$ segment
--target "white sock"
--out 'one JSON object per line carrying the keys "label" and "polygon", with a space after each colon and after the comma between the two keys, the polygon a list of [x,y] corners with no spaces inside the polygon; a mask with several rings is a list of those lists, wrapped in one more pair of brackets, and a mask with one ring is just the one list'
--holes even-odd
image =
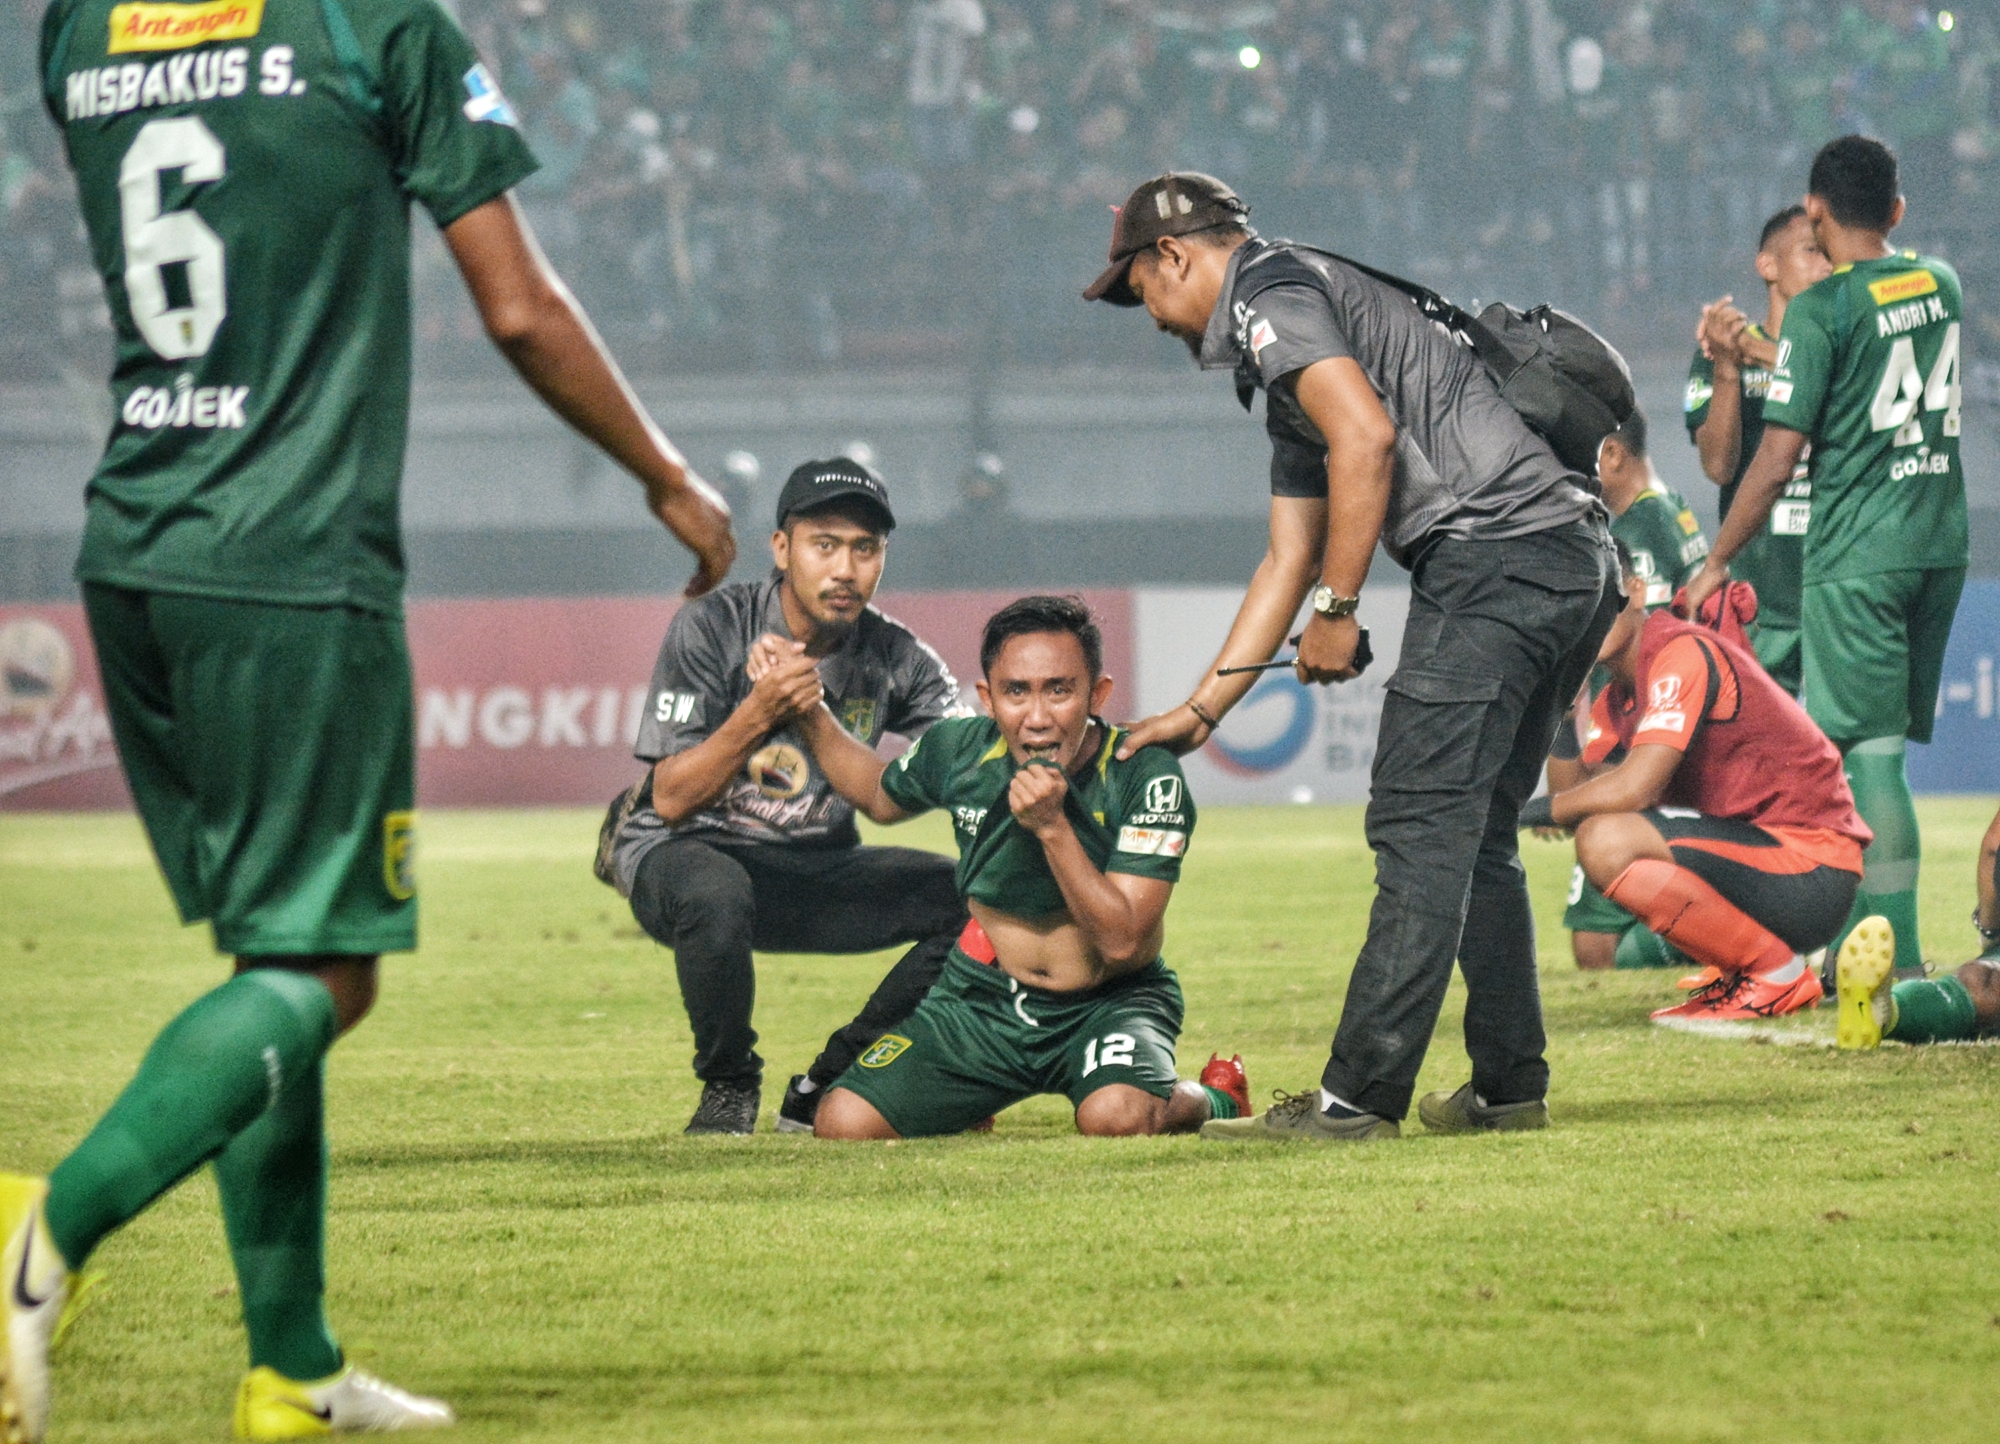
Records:
{"label": "white sock", "polygon": [[1321,1111],[1336,1105],[1342,1108],[1358,1113],[1365,1111],[1350,1103],[1322,1087],[1319,1091],[1321,1106]]}
{"label": "white sock", "polygon": [[802,1076],[796,1087],[796,1092],[802,1096],[809,1095],[817,1090],[819,1085],[808,1076]]}
{"label": "white sock", "polygon": [[1760,981],[1776,984],[1788,984],[1801,978],[1805,970],[1805,961],[1802,956],[1795,954],[1789,963],[1777,969],[1758,975]]}

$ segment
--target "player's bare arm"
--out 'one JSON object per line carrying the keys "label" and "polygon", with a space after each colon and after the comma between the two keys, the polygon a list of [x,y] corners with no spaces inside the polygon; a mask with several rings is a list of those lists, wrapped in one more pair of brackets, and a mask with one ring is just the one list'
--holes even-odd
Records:
{"label": "player's bare arm", "polygon": [[[1328,444],[1328,515],[1319,581],[1339,597],[1358,597],[1387,516],[1397,430],[1360,366],[1348,357],[1335,357],[1313,363],[1294,377],[1296,400]],[[1356,616],[1334,618],[1315,613],[1300,636],[1298,673],[1302,682],[1346,681],[1358,674],[1352,663],[1361,637]]]}
{"label": "player's bare arm", "polygon": [[1022,769],[1011,783],[1007,802],[1017,822],[1037,837],[1067,905],[1069,917],[1090,947],[1085,958],[1098,965],[1097,982],[1144,967],[1160,954],[1164,931],[1163,918],[1174,884],[1160,880],[1100,871],[1091,861],[1065,817],[1063,803],[1068,791],[1067,777],[1055,767],[1038,765]]}
{"label": "player's bare arm", "polygon": [[641,481],[654,514],[697,556],[698,569],[685,590],[691,598],[712,589],[727,573],[736,556],[728,506],[696,473],[648,415],[566,286],[548,264],[510,193],[477,207],[448,226],[443,233],[490,336],[533,390],[575,428]]}
{"label": "player's bare arm", "polygon": [[1686,584],[1687,608],[1690,616],[1728,580],[1728,563],[1767,525],[1770,513],[1794,472],[1808,439],[1805,435],[1776,424],[1768,424],[1753,462],[1745,473],[1728,516],[1723,521],[1704,565]]}
{"label": "player's bare arm", "polygon": [[1736,347],[1745,326],[1740,320],[1726,326],[1720,319],[1724,310],[1739,318],[1727,296],[1704,308],[1697,340],[1714,366],[1713,387],[1706,416],[1695,435],[1702,472],[1718,486],[1726,486],[1734,480],[1741,457],[1742,421],[1741,370]]}
{"label": "player's bare arm", "polygon": [[1148,745],[1160,745],[1181,756],[1205,743],[1212,734],[1211,718],[1216,723],[1245,696],[1258,679],[1254,674],[1225,677],[1215,675],[1219,669],[1269,661],[1285,640],[1322,565],[1327,528],[1328,502],[1319,498],[1273,497],[1270,505],[1268,550],[1254,573],[1224,645],[1188,702],[1132,725],[1119,742],[1118,756],[1126,760]]}
{"label": "player's bare arm", "polygon": [[799,732],[824,777],[846,801],[878,824],[891,824],[906,820],[909,815],[896,805],[880,787],[887,765],[875,752],[846,731],[823,701],[805,711],[798,719]]}
{"label": "player's bare arm", "polygon": [[823,692],[815,660],[806,654],[802,644],[786,643],[795,651],[778,657],[754,684],[750,693],[711,735],[685,751],[664,758],[654,766],[653,794],[655,810],[670,826],[685,820],[717,798],[774,729],[821,705]]}

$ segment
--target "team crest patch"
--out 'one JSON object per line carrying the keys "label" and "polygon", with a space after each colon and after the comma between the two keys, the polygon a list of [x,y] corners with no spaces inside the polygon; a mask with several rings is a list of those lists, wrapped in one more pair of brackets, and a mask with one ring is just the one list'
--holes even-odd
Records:
{"label": "team crest patch", "polygon": [[385,815],[383,824],[384,834],[383,875],[387,891],[397,901],[407,901],[415,896],[414,857],[415,812],[397,811]]}
{"label": "team crest patch", "polygon": [[875,736],[877,704],[874,698],[856,698],[845,701],[841,706],[840,717],[843,728],[851,735],[864,742],[872,743]]}
{"label": "team crest patch", "polygon": [[109,18],[108,54],[182,49],[210,42],[250,38],[260,31],[265,0],[212,0],[198,4],[152,3],[148,0],[113,5]]}
{"label": "team crest patch", "polygon": [[859,1065],[866,1068],[882,1068],[893,1062],[912,1046],[912,1040],[899,1035],[890,1034],[884,1036],[859,1057]]}

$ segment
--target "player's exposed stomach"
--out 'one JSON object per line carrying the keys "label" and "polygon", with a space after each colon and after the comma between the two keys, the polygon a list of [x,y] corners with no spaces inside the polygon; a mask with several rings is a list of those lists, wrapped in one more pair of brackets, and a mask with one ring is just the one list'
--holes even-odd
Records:
{"label": "player's exposed stomach", "polygon": [[1029,918],[1002,912],[974,900],[969,907],[990,940],[999,968],[1022,984],[1050,991],[1077,991],[1098,986],[1109,980],[1104,962],[1067,911]]}

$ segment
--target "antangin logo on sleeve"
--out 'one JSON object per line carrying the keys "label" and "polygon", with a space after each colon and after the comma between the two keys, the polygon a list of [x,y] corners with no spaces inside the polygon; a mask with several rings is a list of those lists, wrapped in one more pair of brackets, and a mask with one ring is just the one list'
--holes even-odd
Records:
{"label": "antangin logo on sleeve", "polygon": [[1868,290],[1879,307],[1937,292],[1938,284],[1935,275],[1929,269],[1918,269],[1869,283]]}
{"label": "antangin logo on sleeve", "polygon": [[181,49],[208,42],[249,38],[260,32],[265,0],[211,0],[198,4],[152,3],[147,0],[115,5],[110,12],[108,54]]}

